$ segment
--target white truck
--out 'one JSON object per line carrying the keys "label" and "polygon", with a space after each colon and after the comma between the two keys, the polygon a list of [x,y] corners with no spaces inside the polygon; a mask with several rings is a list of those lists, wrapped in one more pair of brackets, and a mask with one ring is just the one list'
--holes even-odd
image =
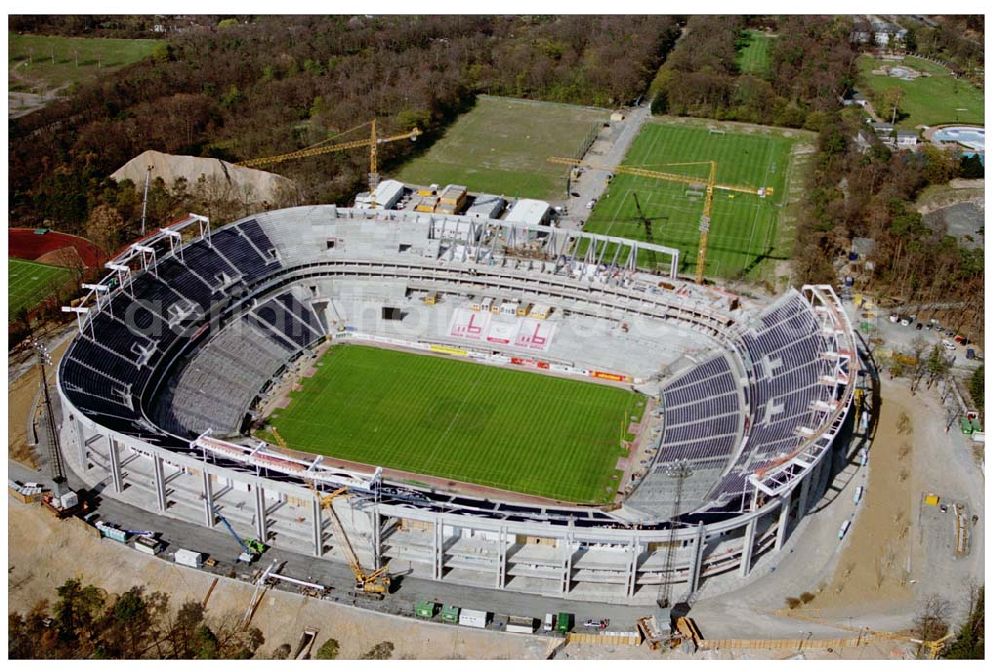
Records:
{"label": "white truck", "polygon": [[840,527],[838,533],[838,539],[842,540],[845,536],[850,526],[851,522],[850,520],[845,520]]}
{"label": "white truck", "polygon": [[853,502],[856,506],[861,501],[863,494],[864,490],[864,486],[857,486],[854,492],[853,498]]}

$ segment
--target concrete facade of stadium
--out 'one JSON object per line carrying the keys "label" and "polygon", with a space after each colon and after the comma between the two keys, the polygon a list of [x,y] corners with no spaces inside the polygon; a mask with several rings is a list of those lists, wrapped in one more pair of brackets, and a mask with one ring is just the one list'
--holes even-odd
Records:
{"label": "concrete facade of stadium", "polygon": [[[60,367],[63,449],[70,464],[87,482],[108,484],[103,493],[166,516],[217,527],[221,511],[240,534],[265,540],[274,547],[344,562],[332,530],[315,493],[347,486],[353,495],[334,504],[363,564],[373,568],[388,563],[389,572],[476,586],[600,601],[653,603],[666,575],[677,595],[696,592],[705,577],[735,571],[744,575],[764,554],[781,547],[827,486],[840,435],[851,430],[851,404],[858,364],[850,326],[830,288],[810,287],[803,289],[818,314],[831,319],[823,328],[830,339],[831,388],[838,391],[836,403],[817,404],[823,424],[803,431],[796,453],[748,476],[747,497],[734,511],[671,526],[669,506],[657,517],[642,516],[625,503],[620,513],[588,507],[518,506],[427,492],[405,484],[373,482],[371,475],[325,466],[322,459],[306,460],[255,440],[220,440],[208,433],[180,438],[160,431],[144,412],[125,432],[89,410]],[[324,278],[394,278],[420,290],[465,295],[498,289],[541,297],[557,308],[572,301],[572,310],[597,318],[625,315],[671,320],[721,339],[733,321],[705,303],[668,296],[651,297],[635,288],[587,278],[554,277],[544,263],[517,273],[483,263],[485,225],[508,246],[538,241],[537,230],[496,221],[477,225],[457,217],[412,215],[331,208],[270,213],[269,236],[295,240],[292,245],[277,244],[277,257],[296,258],[243,294],[244,311],[280,288]],[[618,246],[614,257],[633,269],[638,242],[573,232],[588,239],[585,263],[597,269],[608,245]],[[122,271],[129,260],[117,259],[116,273],[149,273],[146,250],[175,241],[176,235],[164,232],[162,238],[144,241],[134,271]],[[375,228],[390,232],[385,244],[345,239],[344,233]],[[418,258],[401,260],[389,251],[401,253],[418,241],[426,243]],[[540,247],[573,243],[550,234]],[[342,259],[329,259],[330,239],[336,239]],[[81,340],[93,315],[81,313]],[[313,259],[301,254],[306,248],[318,251]],[[335,230],[339,221],[354,228]]]}

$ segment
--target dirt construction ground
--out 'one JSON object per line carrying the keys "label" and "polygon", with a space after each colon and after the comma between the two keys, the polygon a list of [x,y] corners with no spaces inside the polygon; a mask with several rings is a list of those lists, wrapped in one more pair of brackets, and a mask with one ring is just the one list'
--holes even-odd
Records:
{"label": "dirt construction ground", "polygon": [[[177,608],[186,600],[203,600],[214,576],[124,548],[116,542],[95,538],[82,522],[59,522],[38,505],[25,505],[9,497],[8,540],[8,610],[28,611],[41,599],[53,600],[57,586],[75,575],[112,593],[123,591],[144,580],[149,590],[169,592],[171,606]],[[545,658],[557,639],[479,631],[383,615],[275,590],[267,593],[257,610],[253,622],[264,633],[265,641],[258,654],[266,656],[283,642],[295,647],[304,629],[317,629],[317,646],[332,636],[341,644],[341,658],[358,658],[382,640],[394,642],[393,658],[485,658],[494,659]],[[211,595],[208,605],[209,619],[241,619],[252,594],[252,586],[222,577]]]}
{"label": "dirt construction ground", "polygon": [[870,474],[866,489],[864,513],[855,518],[848,545],[841,555],[830,585],[819,592],[810,607],[829,610],[831,615],[840,610],[856,611],[858,603],[890,605],[904,603],[912,598],[910,575],[906,570],[910,544],[910,505],[912,494],[913,421],[905,408],[895,400],[885,399],[881,409],[879,428],[871,451]]}

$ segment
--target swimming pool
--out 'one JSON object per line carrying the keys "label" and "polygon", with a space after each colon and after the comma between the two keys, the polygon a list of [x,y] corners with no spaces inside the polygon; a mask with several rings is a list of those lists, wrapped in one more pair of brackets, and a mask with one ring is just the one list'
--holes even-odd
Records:
{"label": "swimming pool", "polygon": [[933,140],[937,142],[954,142],[962,145],[979,153],[985,151],[985,128],[973,127],[954,126],[940,129],[933,134]]}

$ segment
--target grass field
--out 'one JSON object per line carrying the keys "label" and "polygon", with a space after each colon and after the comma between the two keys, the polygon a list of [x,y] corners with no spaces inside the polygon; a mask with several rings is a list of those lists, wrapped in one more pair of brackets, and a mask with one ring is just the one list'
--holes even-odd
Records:
{"label": "grass field", "polygon": [[19,34],[8,32],[8,50],[9,83],[11,91],[34,91],[39,88],[45,90],[58,89],[64,85],[78,83],[93,79],[139,60],[151,54],[160,40],[85,38]]}
{"label": "grass field", "polygon": [[69,269],[12,258],[8,258],[8,320],[12,319],[23,308],[31,309],[47,296],[57,287],[72,277],[72,273]]}
{"label": "grass field", "polygon": [[741,72],[760,76],[766,74],[770,66],[770,49],[773,38],[761,31],[751,30],[747,32],[750,40],[749,44],[740,51],[739,58],[739,65]]}
{"label": "grass field", "polygon": [[288,408],[276,410],[269,420],[293,449],[369,464],[575,502],[607,503],[613,499],[621,477],[615,462],[627,453],[619,446],[621,425],[628,413],[641,417],[646,398],[622,389],[460,361],[343,344],[330,349],[319,362],[319,370],[296,391]]}
{"label": "grass field", "polygon": [[885,75],[876,75],[871,73],[885,63],[867,55],[859,59],[858,70],[861,75],[860,88],[870,96],[888,89],[897,87],[905,93],[900,107],[905,116],[897,124],[903,128],[914,129],[921,125],[930,126],[953,122],[960,123],[983,124],[985,119],[985,100],[984,91],[963,80],[952,77],[946,68],[919,58],[906,57],[902,64],[930,75],[909,81]]}
{"label": "grass field", "polygon": [[[708,165],[674,166],[670,164],[714,159],[717,163],[717,184],[774,188],[773,195],[765,199],[755,195],[715,190],[706,269],[707,276],[733,276],[745,271],[750,274],[764,260],[786,258],[788,253],[780,242],[779,214],[786,197],[786,179],[791,149],[796,141],[780,130],[759,128],[753,133],[734,132],[731,127],[723,133],[690,123],[646,123],[630,149],[623,164],[692,176],[692,182],[707,179]],[[586,224],[585,230],[643,240],[647,239],[644,225],[638,220],[633,193],[637,196],[644,215],[652,220],[652,242],[676,248],[682,251],[681,272],[691,273],[695,269],[699,236],[698,226],[703,205],[701,193],[688,193],[689,185],[619,174],[614,178]],[[641,252],[639,264],[650,268],[655,261]],[[657,259],[657,263],[666,265],[667,259]]]}
{"label": "grass field", "polygon": [[405,182],[419,184],[462,184],[475,191],[513,196],[547,199],[559,198],[564,189],[565,169],[546,162],[549,156],[575,156],[598,124],[608,120],[610,112],[596,108],[515,99],[480,96],[474,108],[460,117],[430,149],[401,168],[394,177]]}

